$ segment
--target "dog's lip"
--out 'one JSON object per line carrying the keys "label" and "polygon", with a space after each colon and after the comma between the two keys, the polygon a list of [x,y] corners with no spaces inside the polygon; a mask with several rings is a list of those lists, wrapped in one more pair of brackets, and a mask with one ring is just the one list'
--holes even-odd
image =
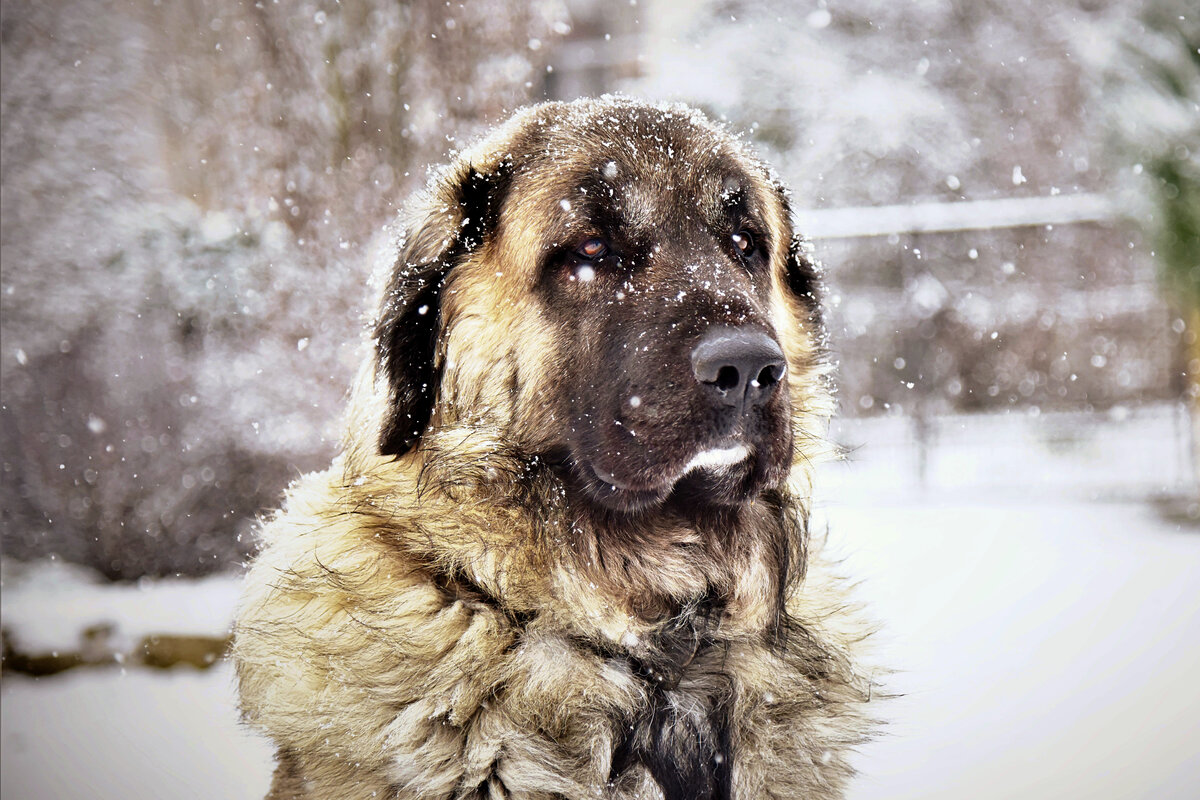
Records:
{"label": "dog's lip", "polygon": [[691,481],[702,480],[701,497],[716,492],[711,501],[729,505],[729,500],[721,500],[717,495],[724,496],[750,477],[759,468],[750,464],[762,455],[756,448],[737,439],[707,444],[695,451],[688,461],[676,468],[665,470],[652,468],[634,474],[634,478],[649,478],[643,482],[630,481],[627,475],[624,480],[596,462],[586,459],[575,460],[576,473],[582,480],[582,486],[592,498],[603,506],[629,513],[635,513],[658,507],[668,500],[681,484]]}
{"label": "dog's lip", "polygon": [[610,472],[592,463],[587,463],[586,468],[595,480],[590,492],[599,502],[627,511],[639,511],[657,506],[664,500],[674,482],[664,486],[646,487],[636,487],[618,479]]}
{"label": "dog's lip", "polygon": [[683,468],[680,473],[681,476],[697,469],[732,467],[745,461],[750,454],[750,450],[746,445],[739,443],[733,443],[724,446],[705,449],[698,452]]}
{"label": "dog's lip", "polygon": [[736,441],[702,448],[681,468],[670,473],[653,486],[635,486],[618,478],[615,474],[593,462],[587,464],[594,475],[602,482],[614,490],[643,493],[647,492],[656,493],[668,490],[689,473],[699,470],[718,470],[732,468],[745,462],[751,455],[751,450],[747,445]]}
{"label": "dog's lip", "polygon": [[588,466],[596,477],[602,482],[615,489],[619,490],[630,491],[632,487],[616,478],[614,474],[594,463],[589,463]]}

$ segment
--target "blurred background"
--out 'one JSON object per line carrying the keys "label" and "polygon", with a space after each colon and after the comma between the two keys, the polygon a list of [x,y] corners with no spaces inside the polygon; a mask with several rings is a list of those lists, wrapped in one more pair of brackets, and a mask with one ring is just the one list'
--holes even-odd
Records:
{"label": "blurred background", "polygon": [[[830,541],[883,625],[880,662],[900,668],[890,736],[864,749],[856,797],[1193,797],[1200,779],[1194,670],[1200,669],[1200,16],[1187,0],[920,0],[722,0],[313,2],[6,0],[0,8],[0,509],[4,643],[4,797],[261,797],[271,768],[267,746],[238,728],[222,650],[256,518],[278,504],[285,484],[335,453],[339,411],[360,352],[367,275],[378,234],[434,164],[524,103],[612,92],[690,102],[743,133],[791,186],[798,219],[827,269],[826,311],[841,403],[833,432],[849,459],[826,470],[821,497]],[[88,766],[83,784],[57,767],[65,760]]]}

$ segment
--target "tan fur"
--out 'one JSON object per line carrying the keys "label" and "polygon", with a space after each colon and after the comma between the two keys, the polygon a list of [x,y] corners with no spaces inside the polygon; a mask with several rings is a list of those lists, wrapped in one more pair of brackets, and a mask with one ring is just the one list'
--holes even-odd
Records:
{"label": "tan fur", "polygon": [[[852,771],[846,757],[872,727],[864,711],[872,689],[853,652],[866,633],[839,587],[811,557],[804,581],[780,590],[766,551],[770,510],[764,502],[748,505],[738,535],[719,540],[670,519],[649,517],[636,542],[615,543],[601,523],[576,513],[556,472],[529,461],[565,423],[554,379],[569,352],[530,292],[547,201],[563,191],[556,175],[543,175],[519,186],[495,232],[452,268],[443,294],[437,351],[442,377],[432,417],[416,448],[400,457],[378,455],[377,437],[390,399],[373,357],[365,365],[353,392],[343,453],[327,471],[302,477],[289,489],[285,506],[262,530],[262,551],[251,567],[237,623],[234,650],[245,718],[275,741],[281,755],[271,798],[660,798],[664,793],[642,765],[612,775],[614,755],[632,723],[657,694],[679,725],[707,712],[715,686],[728,686],[732,798],[839,798]],[[772,276],[770,316],[787,356],[796,448],[785,498],[798,529],[792,545],[803,555],[813,463],[825,453],[820,441],[831,407],[816,326],[784,290],[779,268]],[[409,234],[459,220],[449,190],[468,165],[486,169],[504,159],[519,132],[580,108],[543,106],[523,112],[441,174],[409,223]],[[714,586],[725,602],[705,641],[657,677],[642,671],[665,628]],[[782,264],[791,225],[765,170],[730,137],[701,118],[673,110],[748,166],[780,232],[772,259]],[[787,635],[769,635],[778,590],[786,591]],[[594,114],[619,114],[636,103],[615,99]]]}

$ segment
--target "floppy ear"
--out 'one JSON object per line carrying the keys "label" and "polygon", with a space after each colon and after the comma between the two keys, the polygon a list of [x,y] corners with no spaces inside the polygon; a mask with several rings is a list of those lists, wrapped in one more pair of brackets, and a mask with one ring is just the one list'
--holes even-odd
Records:
{"label": "floppy ear", "polygon": [[821,278],[820,271],[810,254],[810,244],[799,234],[794,234],[790,240],[785,268],[785,280],[787,288],[815,318],[819,318],[821,297]]}
{"label": "floppy ear", "polygon": [[430,193],[428,208],[406,232],[383,297],[374,331],[379,372],[388,382],[388,404],[379,438],[380,454],[399,456],[411,450],[429,423],[438,388],[441,367],[434,362],[441,319],[441,294],[452,267],[478,248],[493,230],[511,172],[511,164],[506,161],[485,172],[465,163],[449,169],[437,180]]}
{"label": "floppy ear", "polygon": [[[809,312],[813,320],[820,324],[820,313],[822,278],[820,269],[811,256],[811,244],[799,233],[794,232],[789,240],[784,270],[784,282],[787,289]],[[773,177],[771,181],[782,208],[783,215],[790,225],[794,224],[789,191],[784,184]]]}

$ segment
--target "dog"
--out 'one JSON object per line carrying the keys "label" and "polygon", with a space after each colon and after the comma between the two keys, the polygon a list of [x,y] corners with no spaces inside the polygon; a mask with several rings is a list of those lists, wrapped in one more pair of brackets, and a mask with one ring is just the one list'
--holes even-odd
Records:
{"label": "dog", "polygon": [[270,798],[659,798],[666,800],[841,797],[852,773],[849,752],[872,735],[872,680],[857,651],[868,630],[841,588],[810,552],[809,517],[813,466],[829,452],[822,436],[832,408],[819,305],[819,275],[804,241],[793,233],[786,191],[744,143],[694,109],[607,97],[529,107],[452,160],[409,207],[388,257],[368,356],[351,392],[343,452],[327,471],[303,477],[290,487],[283,510],[265,524],[237,618],[234,651],[244,718],[275,741],[278,761]]}

